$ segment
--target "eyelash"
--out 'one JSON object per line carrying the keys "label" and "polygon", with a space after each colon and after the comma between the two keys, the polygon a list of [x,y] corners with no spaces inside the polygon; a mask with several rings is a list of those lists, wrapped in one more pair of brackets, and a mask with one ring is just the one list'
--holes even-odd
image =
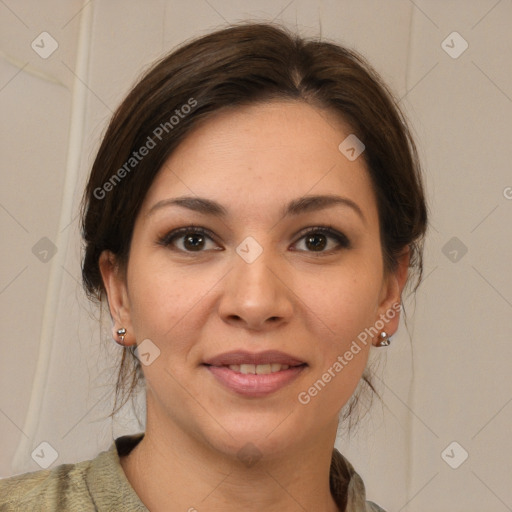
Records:
{"label": "eyelash", "polygon": [[[307,252],[311,254],[320,256],[333,253],[343,249],[351,249],[351,244],[348,238],[342,233],[330,226],[317,226],[308,229],[300,235],[294,245],[309,235],[316,234],[322,234],[336,240],[338,246],[334,249],[318,251],[299,251],[302,252]],[[175,240],[183,237],[188,234],[196,234],[206,236],[215,242],[215,237],[212,232],[204,228],[196,226],[186,226],[172,231],[160,238],[157,243],[162,246],[167,247],[171,246]],[[204,250],[196,251],[187,251],[173,247],[172,249],[187,254],[191,254],[205,252]]]}

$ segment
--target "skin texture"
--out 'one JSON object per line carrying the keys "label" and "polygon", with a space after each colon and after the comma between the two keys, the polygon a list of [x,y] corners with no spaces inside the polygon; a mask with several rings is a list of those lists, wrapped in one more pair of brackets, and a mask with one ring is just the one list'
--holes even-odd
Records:
{"label": "skin texture", "polygon": [[[405,253],[395,274],[384,272],[376,200],[362,156],[351,163],[337,148],[350,133],[350,128],[330,112],[296,101],[276,101],[221,112],[194,131],[169,158],[151,186],[135,224],[127,268],[118,269],[113,255],[105,251],[99,260],[115,328],[125,327],[128,346],[149,338],[160,350],[160,355],[150,366],[143,366],[147,389],[147,422],[145,439],[121,463],[132,485],[150,511],[195,509],[212,511],[337,510],[329,490],[329,466],[341,408],[346,404],[361,378],[373,339],[305,406],[296,399],[301,391],[306,391],[347,350],[360,333],[398,302],[407,276],[408,257]],[[272,394],[255,399],[240,395],[221,384],[202,363],[208,358],[233,350],[259,351],[279,350],[307,363],[296,379]],[[283,218],[282,209],[292,200],[319,194],[339,195],[359,205],[363,218],[352,208],[342,204]],[[222,219],[174,205],[152,209],[158,202],[180,196],[202,197],[220,202],[229,213]],[[215,236],[199,238],[200,251],[191,249],[183,235],[167,246],[158,242],[171,231],[189,225],[202,226]],[[343,247],[333,238],[318,233],[313,241],[328,244],[318,252],[304,235],[305,230],[327,224],[348,237],[350,246]],[[235,250],[247,236],[253,237],[264,251],[249,265]],[[237,456],[240,449],[254,445],[259,462],[250,466]],[[384,328],[392,336],[398,326],[398,313]]]}

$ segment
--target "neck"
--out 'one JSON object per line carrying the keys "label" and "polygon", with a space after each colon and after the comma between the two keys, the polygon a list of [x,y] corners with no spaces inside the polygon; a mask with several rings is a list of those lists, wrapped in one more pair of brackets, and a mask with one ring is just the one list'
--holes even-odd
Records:
{"label": "neck", "polygon": [[249,512],[264,511],[268,512],[318,510],[329,512],[339,512],[329,488],[329,472],[336,429],[320,443],[302,443],[284,456],[270,458],[265,455],[255,463],[245,463],[237,458],[227,456],[199,441],[175,426],[166,424],[165,432],[158,428],[161,423],[148,415],[145,436],[127,457],[121,457],[121,464],[129,481],[141,500],[151,512],[170,511],[200,512],[206,510],[213,512],[227,512],[243,510]]}

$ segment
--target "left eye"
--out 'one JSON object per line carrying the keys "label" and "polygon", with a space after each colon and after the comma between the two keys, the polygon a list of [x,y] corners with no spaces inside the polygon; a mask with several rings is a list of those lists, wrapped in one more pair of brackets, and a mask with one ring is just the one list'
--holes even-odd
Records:
{"label": "left eye", "polygon": [[[341,233],[331,228],[325,227],[318,227],[309,230],[308,232],[302,235],[297,244],[301,241],[306,249],[299,249],[308,252],[328,252],[350,247],[350,243],[347,237]],[[329,241],[334,241],[334,243],[329,244]]]}

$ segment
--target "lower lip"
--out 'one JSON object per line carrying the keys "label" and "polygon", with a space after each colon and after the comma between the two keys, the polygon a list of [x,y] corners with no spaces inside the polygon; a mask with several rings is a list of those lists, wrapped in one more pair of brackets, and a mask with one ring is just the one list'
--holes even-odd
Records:
{"label": "lower lip", "polygon": [[223,385],[241,395],[248,397],[260,397],[268,395],[277,391],[296,379],[306,365],[302,365],[273,373],[260,375],[256,374],[244,374],[236,372],[227,367],[205,366]]}

